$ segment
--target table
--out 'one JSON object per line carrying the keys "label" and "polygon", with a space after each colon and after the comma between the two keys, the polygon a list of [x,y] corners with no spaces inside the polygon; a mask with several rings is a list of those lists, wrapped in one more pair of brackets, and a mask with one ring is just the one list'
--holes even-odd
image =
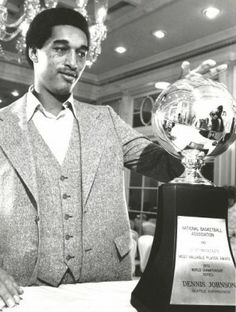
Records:
{"label": "table", "polygon": [[[24,290],[23,298],[19,305],[9,309],[12,312],[89,312],[136,312],[136,310],[130,303],[131,293],[139,280],[133,280],[131,281],[99,282],[100,283],[87,283],[63,285],[57,288],[47,286],[29,287],[25,287]],[[9,310],[7,309],[3,309],[4,312]]]}

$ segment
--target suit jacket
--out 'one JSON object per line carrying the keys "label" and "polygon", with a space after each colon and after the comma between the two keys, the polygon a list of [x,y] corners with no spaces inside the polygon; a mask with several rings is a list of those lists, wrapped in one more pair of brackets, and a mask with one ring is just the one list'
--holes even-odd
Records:
{"label": "suit jacket", "polygon": [[[181,172],[179,162],[175,160],[159,147],[135,131],[123,121],[118,116],[110,107],[89,105],[76,102],[75,105],[79,122],[81,141],[82,199],[83,219],[82,229],[83,237],[83,263],[80,281],[124,280],[131,278],[131,263],[129,253],[131,248],[128,215],[126,206],[123,179],[123,170],[125,166],[163,181],[167,181]],[[37,275],[37,265],[40,230],[37,220],[37,204],[38,200],[37,183],[34,160],[28,132],[26,117],[26,95],[0,111],[0,266],[14,277],[20,285],[31,285],[35,283]]]}

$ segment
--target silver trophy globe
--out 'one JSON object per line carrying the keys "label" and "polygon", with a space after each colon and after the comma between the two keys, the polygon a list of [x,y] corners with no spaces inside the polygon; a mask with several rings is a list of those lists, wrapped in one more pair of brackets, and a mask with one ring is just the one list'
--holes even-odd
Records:
{"label": "silver trophy globe", "polygon": [[182,79],[175,82],[162,92],[157,99],[154,105],[152,122],[154,134],[164,149],[177,158],[181,159],[185,169],[182,175],[170,182],[177,183],[183,183],[213,185],[213,184],[201,175],[201,168],[205,162],[223,153],[236,138],[236,126],[235,122],[236,116],[236,107],[234,98],[223,84],[209,79],[203,79],[201,76],[189,79]]}

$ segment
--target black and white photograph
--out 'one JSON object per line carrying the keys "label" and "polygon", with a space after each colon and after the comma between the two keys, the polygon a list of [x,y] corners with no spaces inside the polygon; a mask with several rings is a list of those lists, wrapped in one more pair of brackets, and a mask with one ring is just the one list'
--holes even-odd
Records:
{"label": "black and white photograph", "polygon": [[236,312],[236,0],[0,0],[0,311],[27,312]]}

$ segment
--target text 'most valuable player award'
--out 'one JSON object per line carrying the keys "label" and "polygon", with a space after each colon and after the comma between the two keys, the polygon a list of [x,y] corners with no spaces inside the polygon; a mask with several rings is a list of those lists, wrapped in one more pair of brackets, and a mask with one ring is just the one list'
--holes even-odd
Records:
{"label": "text 'most valuable player award'", "polygon": [[183,174],[169,183],[161,186],[158,193],[158,212],[155,236],[147,266],[131,296],[131,303],[140,312],[228,312],[235,311],[236,284],[235,279],[235,263],[229,243],[227,225],[227,211],[228,207],[226,191],[220,187],[216,187],[201,174],[201,169],[205,161],[210,160],[224,152],[235,139],[236,135],[236,127],[235,123],[236,113],[235,101],[224,85],[217,82],[199,77],[188,79],[181,79],[171,85],[159,95],[153,109],[153,126],[154,132],[159,142],[170,154],[182,160],[185,170]]}

